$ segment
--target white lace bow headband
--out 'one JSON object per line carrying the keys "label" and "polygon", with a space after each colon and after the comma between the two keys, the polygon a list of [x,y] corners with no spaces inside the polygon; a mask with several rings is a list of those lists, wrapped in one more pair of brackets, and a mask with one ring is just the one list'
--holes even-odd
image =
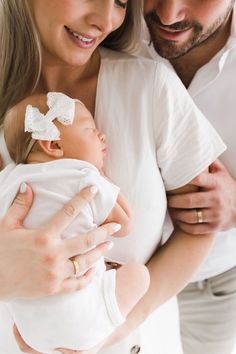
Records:
{"label": "white lace bow headband", "polygon": [[54,119],[57,119],[61,124],[66,125],[71,125],[73,122],[75,111],[75,102],[83,103],[77,99],[73,99],[69,97],[62,93],[56,92],[49,92],[47,95],[47,106],[50,108],[46,114],[41,113],[38,108],[27,104],[25,116],[25,132],[32,132],[32,138],[36,140],[45,140],[49,141],[60,140],[60,132],[56,126],[53,122]]}

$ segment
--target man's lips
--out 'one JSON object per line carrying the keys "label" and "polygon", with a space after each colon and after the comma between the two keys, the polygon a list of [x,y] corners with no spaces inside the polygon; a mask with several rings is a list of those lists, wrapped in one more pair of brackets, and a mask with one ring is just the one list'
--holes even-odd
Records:
{"label": "man's lips", "polygon": [[165,39],[172,40],[176,40],[180,38],[188,33],[192,30],[192,28],[180,29],[181,30],[173,29],[166,27],[159,26],[158,25],[157,30],[159,33],[160,37],[164,38]]}

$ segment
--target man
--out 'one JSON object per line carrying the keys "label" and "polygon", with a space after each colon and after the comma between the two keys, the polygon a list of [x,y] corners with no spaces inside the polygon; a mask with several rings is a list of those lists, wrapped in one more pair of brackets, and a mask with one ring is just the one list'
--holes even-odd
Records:
{"label": "man", "polygon": [[150,52],[152,57],[158,60],[168,59],[168,64],[174,69],[196,103],[224,140],[229,149],[220,157],[224,165],[220,162],[212,164],[209,171],[197,178],[192,182],[199,187],[199,192],[169,197],[168,203],[172,217],[180,226],[185,231],[196,234],[200,233],[217,232],[214,248],[207,260],[193,280],[178,296],[180,315],[182,343],[185,354],[227,354],[231,353],[236,337],[236,155],[236,141],[235,137],[236,125],[235,102],[236,90],[236,8],[234,9],[235,0],[144,0],[144,7],[145,18],[150,34],[153,47]]}

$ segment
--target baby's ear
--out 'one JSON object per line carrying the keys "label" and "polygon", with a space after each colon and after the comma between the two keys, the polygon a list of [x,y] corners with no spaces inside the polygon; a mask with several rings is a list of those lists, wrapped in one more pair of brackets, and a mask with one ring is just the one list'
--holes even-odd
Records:
{"label": "baby's ear", "polygon": [[56,159],[58,158],[62,158],[63,156],[63,151],[62,146],[60,140],[53,141],[49,141],[39,140],[38,142],[41,148],[47,155]]}

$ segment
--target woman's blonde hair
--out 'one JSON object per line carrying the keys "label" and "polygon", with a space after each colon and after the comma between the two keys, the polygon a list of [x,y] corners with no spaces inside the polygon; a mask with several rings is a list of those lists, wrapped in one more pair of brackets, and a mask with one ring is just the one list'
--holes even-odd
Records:
{"label": "woman's blonde hair", "polygon": [[41,70],[41,55],[40,42],[28,5],[27,0],[0,0],[0,66],[1,70],[0,83],[0,126],[2,126],[4,115],[8,109],[32,92],[37,84]]}
{"label": "woman's blonde hair", "polygon": [[126,16],[124,21],[122,25],[115,31],[110,34],[103,42],[103,46],[115,50],[123,51],[132,52],[136,49],[137,44],[140,40],[141,34],[141,27],[142,5],[142,0],[128,0],[127,7]]}
{"label": "woman's blonde hair", "polygon": [[[0,66],[1,70],[0,87],[0,126],[2,126],[5,113],[13,106],[28,95],[32,94],[37,86],[40,77],[42,57],[40,39],[29,7],[28,0],[0,0]],[[102,44],[106,47],[114,50],[125,51],[132,51],[140,38],[141,26],[141,6],[142,0],[129,0],[127,6],[126,16],[122,26],[107,37]]]}

